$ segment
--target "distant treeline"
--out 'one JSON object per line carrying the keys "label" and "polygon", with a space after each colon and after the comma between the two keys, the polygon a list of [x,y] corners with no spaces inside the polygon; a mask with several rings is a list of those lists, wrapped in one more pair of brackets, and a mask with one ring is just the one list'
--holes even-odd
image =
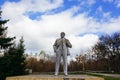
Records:
{"label": "distant treeline", "polygon": [[[85,55],[78,55],[77,54],[76,59],[74,62],[72,59],[68,65],[68,70],[71,71],[96,71],[113,72],[120,72],[120,33],[118,32],[115,33],[110,35],[107,34],[100,37],[98,42],[92,47],[92,50],[89,50],[83,53]],[[37,60],[36,58],[32,57],[26,60],[26,68],[32,69],[34,73],[35,72],[54,72],[55,67],[55,63],[52,59],[44,60],[43,59]],[[61,62],[60,71],[62,71],[63,70],[62,65],[63,65]]]}

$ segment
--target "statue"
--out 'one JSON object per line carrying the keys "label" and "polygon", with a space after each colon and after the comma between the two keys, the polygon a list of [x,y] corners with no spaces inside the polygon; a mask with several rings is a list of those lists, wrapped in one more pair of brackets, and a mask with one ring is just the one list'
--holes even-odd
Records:
{"label": "statue", "polygon": [[63,63],[64,75],[68,76],[66,75],[68,75],[67,70],[67,56],[70,55],[69,49],[67,49],[72,47],[72,46],[68,39],[65,38],[65,33],[63,32],[60,33],[61,38],[57,39],[56,40],[53,46],[54,50],[54,51],[56,54],[56,58],[55,71],[55,76],[57,76],[59,72],[59,68],[61,60],[61,56],[63,59]]}

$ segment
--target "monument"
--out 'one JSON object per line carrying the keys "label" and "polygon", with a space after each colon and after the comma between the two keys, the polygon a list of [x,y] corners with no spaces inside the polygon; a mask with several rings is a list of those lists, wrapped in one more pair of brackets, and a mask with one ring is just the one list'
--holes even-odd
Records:
{"label": "monument", "polygon": [[[61,32],[60,36],[62,37],[58,39],[57,38],[53,46],[54,50],[54,51],[56,54],[56,61],[55,70],[55,74],[56,76],[45,74],[38,74],[34,75],[34,74],[29,75],[19,76],[7,77],[6,80],[104,80],[104,78],[96,77],[91,76],[83,74],[84,75],[78,75],[80,74],[76,75],[68,75],[67,70],[67,56],[70,55],[69,49],[67,49],[72,47],[72,46],[68,39],[65,38],[65,33],[63,32]],[[61,59],[61,57],[63,57],[63,61],[64,65],[63,66],[64,70],[64,74],[67,75],[69,76],[65,76],[61,75],[57,76],[59,72],[59,68]]]}
{"label": "monument", "polygon": [[68,75],[67,70],[67,55],[70,55],[69,49],[67,49],[72,47],[72,46],[68,39],[65,38],[65,33],[63,32],[60,33],[61,38],[56,39],[56,40],[53,46],[54,50],[54,51],[56,54],[56,58],[55,71],[55,76],[57,76],[59,72],[59,68],[61,60],[61,57],[63,57],[63,63],[64,75],[68,76],[66,75]]}

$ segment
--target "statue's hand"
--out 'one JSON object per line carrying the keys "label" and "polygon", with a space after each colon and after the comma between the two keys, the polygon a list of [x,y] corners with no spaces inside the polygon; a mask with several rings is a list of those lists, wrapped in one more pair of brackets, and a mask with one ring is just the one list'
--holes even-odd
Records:
{"label": "statue's hand", "polygon": [[54,50],[54,53],[56,53],[56,50]]}
{"label": "statue's hand", "polygon": [[67,53],[67,56],[70,56],[70,53]]}

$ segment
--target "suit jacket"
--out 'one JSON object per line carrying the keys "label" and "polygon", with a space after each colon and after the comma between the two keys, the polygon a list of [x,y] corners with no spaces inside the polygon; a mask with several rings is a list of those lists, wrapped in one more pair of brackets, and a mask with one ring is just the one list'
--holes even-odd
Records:
{"label": "suit jacket", "polygon": [[[53,46],[54,52],[56,52],[56,51],[60,45],[61,43],[61,38],[58,39],[57,38]],[[69,40],[65,38],[65,43],[67,47],[67,49],[72,47],[72,45]],[[69,49],[67,54],[69,55],[70,54]]]}

